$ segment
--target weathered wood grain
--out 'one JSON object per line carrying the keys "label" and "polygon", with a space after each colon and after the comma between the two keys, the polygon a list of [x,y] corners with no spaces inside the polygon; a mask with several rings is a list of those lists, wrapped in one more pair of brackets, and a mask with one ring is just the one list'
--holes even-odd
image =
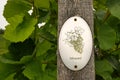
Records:
{"label": "weathered wood grain", "polygon": [[[93,2],[92,0],[58,0],[58,37],[62,26],[67,19],[71,17],[76,15],[80,16],[84,19],[85,19],[88,24],[90,27],[90,28],[92,31],[93,33],[93,12],[92,8]],[[94,61],[94,52],[93,50],[91,58],[89,62],[85,68],[79,71],[72,71],[67,68],[66,67],[63,63],[59,54],[59,50],[58,49],[57,57],[57,61],[58,73],[57,80],[95,80]]]}

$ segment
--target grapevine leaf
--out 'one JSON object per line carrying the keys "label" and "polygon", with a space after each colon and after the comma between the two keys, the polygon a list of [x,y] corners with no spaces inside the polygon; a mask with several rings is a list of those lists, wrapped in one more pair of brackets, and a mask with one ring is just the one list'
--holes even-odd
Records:
{"label": "grapevine leaf", "polygon": [[53,71],[49,70],[51,71],[47,70],[44,72],[44,74],[42,80],[57,80],[56,77],[56,71],[55,70]]}
{"label": "grapevine leaf", "polygon": [[49,80],[56,80],[57,76],[56,78],[57,74],[57,66],[54,64],[51,65],[51,63],[47,65],[46,68],[45,73],[48,77]]}
{"label": "grapevine leaf", "polygon": [[34,4],[37,8],[44,9],[48,9],[50,4],[49,5],[49,0],[43,0],[45,1],[41,0],[34,0]]}
{"label": "grapevine leaf", "polygon": [[0,78],[1,80],[5,80],[6,78],[7,77],[16,71],[16,69],[17,69],[15,65],[11,65],[2,63],[0,61]]}
{"label": "grapevine leaf", "polygon": [[5,37],[6,39],[12,36],[8,36],[7,37],[7,38],[5,36],[8,34],[9,35],[11,34],[9,33],[14,34],[13,32],[20,23],[22,23],[24,15],[25,14],[21,14],[17,15],[13,16],[15,17],[8,18],[8,22],[10,23],[12,23],[7,26],[6,27],[5,33],[4,36]]}
{"label": "grapevine leaf", "polygon": [[119,73],[120,71],[120,64],[119,60],[115,59],[117,58],[113,56],[109,56],[108,59],[109,63],[111,64],[113,68],[117,70]]}
{"label": "grapevine leaf", "polygon": [[36,56],[40,56],[48,51],[51,47],[51,43],[46,40],[44,40],[38,44]]}
{"label": "grapevine leaf", "polygon": [[23,56],[20,61],[20,63],[26,63],[32,60],[32,55],[26,55],[28,56]]}
{"label": "grapevine leaf", "polygon": [[7,18],[7,21],[12,25],[10,26],[14,26],[12,27],[13,29],[21,23],[22,23],[23,19],[25,15],[25,14],[22,13],[18,15],[14,15],[13,17]]}
{"label": "grapevine leaf", "polygon": [[[106,14],[106,11],[102,10],[97,10],[99,11],[96,11],[97,20],[102,20],[103,20]],[[99,21],[95,21],[97,22]]]}
{"label": "grapevine leaf", "polygon": [[101,76],[102,77],[106,80],[112,80],[111,77],[111,73],[114,71],[112,67],[108,61],[106,60],[99,60],[95,62],[96,68],[95,67],[96,71],[96,74]]}
{"label": "grapevine leaf", "polygon": [[2,37],[2,35],[0,35],[0,55],[8,52],[8,50],[9,42]]}
{"label": "grapevine leaf", "polygon": [[12,73],[12,74],[8,76],[5,80],[14,80],[15,73]]}
{"label": "grapevine leaf", "polygon": [[24,69],[23,74],[31,80],[43,80],[39,78],[42,78],[42,76],[41,63],[39,61],[35,60],[33,61],[27,65],[26,66],[25,71]]}
{"label": "grapevine leaf", "polygon": [[8,0],[6,6],[5,4],[4,14],[3,14],[6,19],[12,17],[16,15],[18,15],[22,13],[24,13],[31,9],[32,5],[31,7],[31,4],[24,0]]}
{"label": "grapevine leaf", "polygon": [[42,64],[42,71],[45,72],[45,71],[47,64]]}
{"label": "grapevine leaf", "polygon": [[103,0],[94,0],[94,4],[93,2],[94,8],[97,10],[101,10],[99,9],[105,10],[106,9],[105,2],[106,4],[106,0],[102,1]]}
{"label": "grapevine leaf", "polygon": [[45,10],[39,10],[39,14],[41,14],[39,20],[38,19],[39,23],[50,21],[49,20],[50,16],[50,12]]}
{"label": "grapevine leaf", "polygon": [[48,50],[48,51],[45,57],[45,61],[49,61],[47,62],[52,61],[56,62],[56,57],[55,52],[56,54],[56,48],[55,48]]}
{"label": "grapevine leaf", "polygon": [[48,70],[44,72],[42,70],[42,65],[40,61],[36,59],[37,60],[35,60],[32,62],[26,65],[26,67],[24,71],[23,70],[23,74],[31,80],[56,80],[55,77],[56,76],[52,76],[55,74],[55,71]]}
{"label": "grapevine leaf", "polygon": [[44,30],[45,29],[40,29],[39,32],[40,37],[41,37],[46,40],[52,43],[56,44],[57,41],[55,36],[53,35],[49,32]]}
{"label": "grapevine leaf", "polygon": [[[117,29],[118,24],[120,23],[119,18],[116,17],[112,15],[107,19],[107,22],[112,28]],[[114,21],[114,25],[113,23]]]}
{"label": "grapevine leaf", "polygon": [[100,48],[104,50],[107,50],[113,47],[115,43],[116,39],[116,34],[114,30],[113,28],[112,30],[111,26],[110,28],[108,24],[103,24],[105,25],[101,25],[99,28],[97,33],[98,33],[97,37],[100,44]]}
{"label": "grapevine leaf", "polygon": [[112,73],[113,71],[113,69],[109,62],[106,60],[96,60],[95,64],[96,66],[96,74],[100,74],[106,72]]}
{"label": "grapevine leaf", "polygon": [[55,40],[57,44],[57,39],[56,41],[57,35],[57,26],[56,28],[57,23],[56,25],[51,25],[51,27],[49,29],[50,34],[54,36],[54,42]]}
{"label": "grapevine leaf", "polygon": [[[8,56],[3,55],[1,57],[0,55],[0,60],[2,63],[9,64],[24,64],[32,60],[32,56],[31,55],[23,56],[20,61],[16,61],[7,57]],[[6,53],[6,55],[7,55],[7,54]]]}
{"label": "grapevine leaf", "polygon": [[120,78],[118,77],[116,78],[112,79],[114,80],[120,80]]}
{"label": "grapevine leaf", "polygon": [[102,76],[104,80],[113,80],[111,76],[108,72],[104,72],[104,74],[100,74],[101,76],[101,78]]}
{"label": "grapevine leaf", "polygon": [[17,24],[21,21],[17,21],[19,20],[19,17],[17,17],[18,20],[15,19],[17,18],[13,18],[13,22],[9,25],[6,27],[6,31],[5,32],[4,37],[12,42],[17,42],[22,41],[22,42],[30,36],[34,29],[35,24],[37,23],[37,19],[33,18],[29,16],[25,16],[25,17],[24,21],[20,24],[19,25]]}
{"label": "grapevine leaf", "polygon": [[114,16],[110,16],[107,21],[110,26],[115,30],[117,39],[116,38],[116,43],[119,43],[120,39],[120,29],[119,25],[120,27],[120,22],[119,18],[118,18]]}
{"label": "grapevine leaf", "polygon": [[118,0],[107,0],[107,6],[109,9],[112,15],[118,17],[120,20],[120,13],[119,15],[120,11],[120,1]]}
{"label": "grapevine leaf", "polygon": [[52,11],[53,10],[55,10],[55,12],[58,12],[58,5],[56,1],[54,0],[50,0],[51,4]]}
{"label": "grapevine leaf", "polygon": [[34,42],[30,37],[28,40],[27,38],[24,42],[12,43],[11,44],[9,47],[9,51],[12,56],[14,59],[15,60],[19,61],[23,56],[31,55],[33,53],[35,46]]}
{"label": "grapevine leaf", "polygon": [[24,76],[23,72],[22,74],[23,70],[18,70],[20,71],[16,73],[14,77],[14,80],[30,80],[25,76]]}
{"label": "grapevine leaf", "polygon": [[[9,37],[14,38],[14,35],[13,37],[11,36],[9,36],[11,34],[15,34],[14,31],[19,24],[22,23],[24,15],[25,14],[21,14],[17,15],[13,16],[15,17],[8,18],[8,22],[11,23],[7,26],[6,27],[6,28],[4,36],[6,39],[7,39],[11,38]],[[8,34],[8,36],[6,35]],[[5,36],[6,36],[7,37],[5,37]]]}
{"label": "grapevine leaf", "polygon": [[120,26],[119,28],[120,25],[120,24],[119,24],[116,31],[117,33],[117,42],[120,43]]}
{"label": "grapevine leaf", "polygon": [[112,52],[113,55],[120,55],[120,49],[115,50],[117,51]]}
{"label": "grapevine leaf", "polygon": [[11,64],[19,64],[19,61],[14,61],[10,59],[8,59],[4,56],[0,56],[0,60],[2,63]]}

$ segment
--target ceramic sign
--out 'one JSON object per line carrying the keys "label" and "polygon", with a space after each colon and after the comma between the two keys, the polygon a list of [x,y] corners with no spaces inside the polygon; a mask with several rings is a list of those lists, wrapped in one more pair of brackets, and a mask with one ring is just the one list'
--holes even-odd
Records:
{"label": "ceramic sign", "polygon": [[69,18],[63,25],[60,32],[59,39],[59,49],[60,55],[64,64],[65,64],[65,66],[72,70],[76,70],[74,71],[80,70],[86,66],[91,56],[92,50],[92,45],[93,47],[92,40],[92,34],[90,29],[88,25],[85,20],[80,17],[76,16]]}

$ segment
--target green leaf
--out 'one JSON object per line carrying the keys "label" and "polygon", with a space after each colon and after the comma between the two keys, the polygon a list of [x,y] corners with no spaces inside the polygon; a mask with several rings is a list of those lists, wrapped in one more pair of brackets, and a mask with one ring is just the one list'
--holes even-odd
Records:
{"label": "green leaf", "polygon": [[21,23],[22,23],[23,19],[25,15],[25,14],[22,13],[18,15],[14,15],[13,17],[7,18],[7,20],[10,24],[8,25],[11,25],[14,30],[16,27],[17,26]]}
{"label": "green leaf", "polygon": [[51,63],[47,65],[46,68],[44,75],[45,73],[47,77],[48,75],[48,79],[44,79],[47,80],[57,80],[57,66],[55,64],[51,64]]}
{"label": "green leaf", "polygon": [[[24,21],[23,19],[24,17],[27,12],[27,11],[31,9],[31,4],[24,0],[20,1],[22,0],[8,0],[8,1],[5,7],[4,14],[4,15],[9,23],[10,23],[6,28],[6,30],[4,36],[6,39],[11,41],[14,42],[24,41],[27,37],[28,38],[34,29],[34,25],[36,24],[37,20],[32,18],[30,18],[30,16],[25,17]],[[24,34],[26,35],[23,35]]]}
{"label": "green leaf", "polygon": [[119,76],[118,78],[114,78],[113,80],[120,80]]}
{"label": "green leaf", "polygon": [[4,80],[14,80],[15,73],[14,73],[10,75]]}
{"label": "green leaf", "polygon": [[35,48],[35,44],[33,40],[30,38],[28,40],[27,38],[24,42],[12,43],[11,44],[9,47],[9,51],[13,58],[13,59],[18,61],[24,56],[30,55],[33,54],[34,48]]}
{"label": "green leaf", "polygon": [[[15,36],[14,37],[16,28],[20,23],[22,23],[24,15],[25,14],[20,14],[18,15],[13,16],[15,17],[8,18],[8,22],[10,23],[7,27],[6,25],[5,35],[4,33],[4,38],[8,39],[9,41],[10,38],[14,38]],[[14,36],[11,36],[12,35]]]}
{"label": "green leaf", "polygon": [[[106,12],[105,10],[99,10],[97,11],[96,11],[95,15],[96,15],[98,20],[103,20],[105,16]],[[97,20],[96,22],[98,22]]]}
{"label": "green leaf", "polygon": [[[50,6],[52,10],[55,10],[55,12],[58,12],[58,5],[56,0],[50,0],[51,6]],[[56,17],[57,19],[57,15],[55,15]]]}
{"label": "green leaf", "polygon": [[45,10],[39,10],[39,14],[41,14],[39,20],[38,19],[39,23],[40,23],[49,21],[50,17],[50,12]]}
{"label": "green leaf", "polygon": [[16,71],[16,66],[14,65],[5,64],[0,62],[0,79],[3,80],[4,80],[9,76]]}
{"label": "green leaf", "polygon": [[55,48],[48,50],[48,51],[45,57],[45,61],[49,62],[50,61],[55,62],[56,64],[56,59],[57,55],[55,55],[56,53],[57,48]]}
{"label": "green leaf", "polygon": [[2,37],[2,35],[0,35],[0,55],[8,52],[8,50],[9,42]]}
{"label": "green leaf", "polygon": [[4,12],[4,16],[6,19],[12,17],[13,17],[22,13],[26,13],[27,11],[31,9],[32,5],[26,1],[24,0],[8,0],[6,5],[5,6]]}
{"label": "green leaf", "polygon": [[26,63],[31,61],[32,59],[32,55],[26,55],[28,56],[23,56],[20,61],[20,63],[24,64],[23,63],[25,64]]}
{"label": "green leaf", "polygon": [[47,64],[42,64],[42,71],[45,72],[45,71]]}
{"label": "green leaf", "polygon": [[57,42],[56,38],[58,37],[57,34],[57,26],[56,28],[57,24],[53,24],[55,25],[48,25],[51,27],[48,28],[49,32],[49,35],[50,33],[53,37],[54,35],[54,40],[57,44]]}
{"label": "green leaf", "polygon": [[104,9],[105,10],[106,9],[105,2],[106,4],[106,0],[94,0],[94,8],[97,10]]}
{"label": "green leaf", "polygon": [[100,48],[104,50],[107,50],[111,48],[115,45],[116,37],[116,31],[115,33],[114,29],[113,29],[107,24],[103,24],[105,25],[101,25],[98,30],[97,35],[98,33],[97,37],[100,44]]}
{"label": "green leaf", "polygon": [[[12,16],[13,19],[9,19],[14,21],[9,25],[6,27],[6,30],[4,36],[6,39],[11,41],[12,42],[17,42],[22,41],[22,42],[29,37],[35,28],[36,27],[34,27],[37,22],[37,19],[31,17],[27,15],[27,17],[26,15],[24,20],[20,25],[21,20],[19,16],[18,18],[18,16],[13,18]],[[17,17],[17,21],[16,19]]]}
{"label": "green leaf", "polygon": [[49,5],[49,0],[43,0],[45,1],[41,0],[34,0],[34,4],[37,8],[44,9],[48,9],[50,4]]}
{"label": "green leaf", "polygon": [[117,33],[117,42],[120,43],[120,26],[119,28],[120,25],[120,24],[119,24],[116,31]]}
{"label": "green leaf", "polygon": [[120,49],[117,50],[111,53],[114,55],[120,55]]}
{"label": "green leaf", "polygon": [[[56,75],[57,77],[56,72],[57,71],[46,71],[43,76],[42,80],[57,80]],[[40,79],[39,78],[39,80],[40,80]]]}
{"label": "green leaf", "polygon": [[56,76],[55,78],[56,75],[54,75],[55,73],[55,69],[54,71],[48,70],[47,69],[44,73],[42,70],[42,66],[41,62],[37,59],[35,59],[35,60],[28,64],[26,66],[25,71],[24,69],[23,74],[31,80],[56,80]]}
{"label": "green leaf", "polygon": [[14,77],[14,80],[30,80],[25,76],[24,76],[23,72],[22,74],[23,70],[19,70],[18,73],[17,71]]}
{"label": "green leaf", "polygon": [[[39,61],[35,60],[31,62],[32,63],[27,64],[25,70],[24,69],[23,74],[31,80],[40,80],[40,78],[42,78],[42,74],[41,71],[42,73],[41,64]],[[41,80],[42,80],[42,79],[41,79]]]}
{"label": "green leaf", "polygon": [[[39,32],[38,32],[40,37],[52,43],[56,44],[57,41],[55,36],[50,33],[51,32],[45,31],[47,29],[40,29]],[[44,27],[44,26],[43,25],[43,27]]]}
{"label": "green leaf", "polygon": [[95,67],[96,65],[95,71],[96,69],[96,74],[101,76],[102,77],[106,80],[112,80],[111,75],[114,70],[113,69],[109,62],[106,60],[99,60],[95,62]]}
{"label": "green leaf", "polygon": [[112,15],[110,16],[109,17],[107,20],[108,23],[112,28],[117,29],[117,27],[120,22],[120,20],[116,17]]}
{"label": "green leaf", "polygon": [[119,73],[120,71],[120,64],[119,60],[116,60],[118,59],[114,56],[110,56],[107,58],[109,62],[112,66],[112,67],[118,71]]}
{"label": "green leaf", "polygon": [[37,51],[36,56],[40,56],[47,52],[51,47],[51,43],[46,40],[42,40],[44,41],[38,43]]}
{"label": "green leaf", "polygon": [[4,56],[0,56],[0,60],[2,63],[9,64],[19,64],[19,61],[14,61],[10,59],[8,59]]}
{"label": "green leaf", "polygon": [[101,74],[101,78],[102,76],[104,80],[113,80],[111,76],[108,72],[103,72],[105,73]]}
{"label": "green leaf", "polygon": [[[8,58],[6,56],[2,55],[1,57],[0,55],[0,60],[2,63],[9,64],[24,64],[32,60],[32,56],[31,55],[23,56],[20,61],[16,61]],[[7,54],[6,53],[6,55],[7,55]]]}
{"label": "green leaf", "polygon": [[120,0],[107,0],[107,6],[109,9],[112,15],[118,17],[120,20],[120,13],[119,15],[120,11]]}
{"label": "green leaf", "polygon": [[96,60],[95,64],[96,68],[96,74],[100,74],[105,72],[109,72],[111,74],[113,71],[113,69],[109,62],[106,60]]}

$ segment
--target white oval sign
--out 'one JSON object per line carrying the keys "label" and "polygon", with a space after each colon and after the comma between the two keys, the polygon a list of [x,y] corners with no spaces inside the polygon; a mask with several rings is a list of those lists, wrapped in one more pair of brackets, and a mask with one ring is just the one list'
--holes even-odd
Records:
{"label": "white oval sign", "polygon": [[88,25],[85,20],[80,17],[76,16],[69,18],[64,24],[62,27],[61,32],[60,30],[59,41],[59,49],[60,55],[64,64],[65,64],[65,66],[72,70],[80,70],[86,66],[91,56],[92,50],[92,45],[93,47],[92,40],[92,34],[90,29]]}

